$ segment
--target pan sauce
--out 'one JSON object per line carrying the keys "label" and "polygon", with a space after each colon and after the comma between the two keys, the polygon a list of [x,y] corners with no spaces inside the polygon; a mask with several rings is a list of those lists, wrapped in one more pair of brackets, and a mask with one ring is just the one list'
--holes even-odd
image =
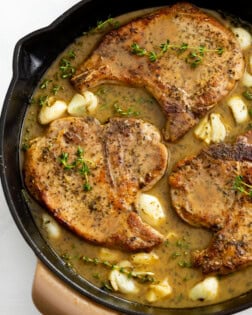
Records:
{"label": "pan sauce", "polygon": [[[150,271],[155,274],[154,278],[160,281],[167,278],[173,290],[172,294],[152,304],[164,307],[191,307],[204,305],[210,303],[206,301],[191,301],[188,296],[190,289],[205,278],[199,270],[190,267],[190,252],[196,249],[203,249],[207,246],[211,238],[211,233],[201,228],[195,228],[182,221],[171,208],[167,178],[174,164],[185,157],[197,153],[206,146],[205,142],[196,139],[192,129],[179,141],[175,144],[166,143],[170,155],[167,172],[160,182],[147,193],[157,197],[165,210],[166,221],[157,228],[167,238],[164,243],[152,251],[160,258],[152,264],[140,267],[141,271]],[[23,129],[22,143],[25,147],[29,140],[35,137],[43,135],[47,127],[42,126],[36,121],[40,108],[38,104],[39,100],[46,100],[46,96],[52,96],[56,99],[63,100],[68,104],[76,92],[69,83],[67,79],[62,79],[59,74],[59,64],[61,59],[73,52],[75,56],[70,63],[75,66],[82,62],[84,58],[88,56],[104,33],[102,28],[101,31],[91,32],[80,37],[61,54],[48,70],[42,79],[40,84],[33,95],[33,101],[29,107],[26,116]],[[49,244],[70,268],[99,287],[108,288],[108,279],[110,271],[103,266],[87,264],[80,260],[80,256],[101,257],[101,248],[88,243],[80,239],[60,226],[60,236],[55,238],[48,232],[47,225],[52,219],[44,220],[46,211],[28,197],[28,200],[32,214],[42,234]],[[155,99],[143,89],[116,85],[105,84],[91,90],[99,99],[98,107],[93,115],[104,124],[110,117],[119,115],[115,108],[121,107],[126,113],[129,108],[133,116],[150,122],[161,130],[165,124],[165,119]],[[218,277],[219,285],[218,295],[211,303],[216,303],[239,295],[252,289],[252,282],[251,278],[252,266],[227,276]],[[249,120],[241,124],[236,124],[226,100],[230,97],[230,93],[212,112],[221,114],[222,119],[228,131],[225,141],[232,141],[237,135],[245,132],[250,127]],[[140,288],[139,294],[121,294],[124,298],[146,304],[146,295],[148,288],[148,284],[137,284]],[[114,262],[118,263],[123,260],[132,260],[132,254],[116,251],[112,251],[118,257]],[[140,14],[145,13],[149,10],[129,14],[115,19],[123,23]],[[240,82],[231,94],[240,94],[245,90]],[[251,47],[245,51],[246,61],[252,53]],[[246,101],[248,108],[252,110],[252,101]],[[225,19],[224,23],[229,24]]]}

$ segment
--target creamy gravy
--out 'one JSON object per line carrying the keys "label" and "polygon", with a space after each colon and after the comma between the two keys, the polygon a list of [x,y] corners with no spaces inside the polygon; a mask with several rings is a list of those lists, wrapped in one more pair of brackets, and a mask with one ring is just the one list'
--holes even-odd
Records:
{"label": "creamy gravy", "polygon": [[[169,296],[152,304],[164,307],[192,307],[204,305],[210,302],[192,301],[188,298],[188,292],[193,286],[204,278],[200,270],[193,269],[190,265],[190,252],[196,249],[203,249],[207,246],[211,238],[211,233],[203,228],[195,228],[187,224],[180,219],[171,207],[167,178],[174,164],[188,155],[194,155],[207,145],[196,138],[192,130],[176,144],[166,143],[169,153],[169,160],[167,172],[160,182],[148,193],[158,197],[166,213],[166,219],[164,224],[157,228],[167,239],[162,245],[153,250],[160,258],[152,265],[142,267],[141,271],[154,271],[155,278],[161,280],[167,277],[174,292]],[[38,86],[33,96],[33,101],[27,111],[23,129],[22,143],[25,147],[29,140],[35,137],[43,135],[47,127],[42,126],[36,121],[40,108],[38,101],[49,96],[69,102],[76,92],[66,79],[62,79],[59,74],[59,61],[73,50],[75,57],[71,62],[74,67],[80,64],[90,53],[104,34],[99,32],[90,32],[79,38],[59,56],[44,75],[41,81],[48,80],[45,88]],[[110,270],[103,266],[87,264],[80,260],[81,256],[99,257],[101,248],[88,243],[61,227],[61,236],[56,240],[49,236],[41,217],[47,212],[28,197],[31,212],[42,234],[49,244],[74,271],[99,287],[106,287]],[[99,104],[94,116],[104,124],[110,117],[119,115],[115,110],[115,103],[126,110],[130,108],[136,117],[152,123],[161,130],[165,124],[165,118],[155,99],[143,89],[117,85],[104,84],[90,91],[99,97]],[[235,297],[252,289],[252,282],[251,278],[252,266],[245,269],[226,276],[219,277],[219,292],[217,298],[212,302],[215,303]],[[249,121],[243,124],[237,125],[234,120],[225,98],[211,111],[221,114],[228,131],[225,141],[232,141],[237,135],[245,132],[250,126]],[[139,284],[141,288],[140,294],[122,295],[124,298],[146,304],[145,294],[149,285]],[[116,18],[122,24],[133,17],[148,12],[146,11],[132,13]],[[117,251],[118,261],[125,260],[130,260],[131,254]],[[240,83],[230,94],[240,94],[245,90]],[[246,57],[252,54],[252,47],[245,52]],[[252,101],[246,101],[248,108],[252,109]]]}

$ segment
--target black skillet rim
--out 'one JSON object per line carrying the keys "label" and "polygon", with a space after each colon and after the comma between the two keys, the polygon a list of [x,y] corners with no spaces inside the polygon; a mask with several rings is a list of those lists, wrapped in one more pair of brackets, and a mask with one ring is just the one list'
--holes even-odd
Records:
{"label": "black skillet rim", "polygon": [[[7,93],[5,99],[0,120],[0,172],[3,189],[7,203],[13,218],[18,228],[26,241],[40,260],[55,274],[67,284],[85,296],[102,305],[121,312],[137,315],[143,314],[170,315],[174,314],[179,315],[197,315],[212,314],[219,315],[232,314],[248,308],[252,306],[252,292],[248,293],[224,302],[202,307],[181,309],[166,309],[148,306],[124,300],[114,296],[97,288],[85,280],[70,271],[44,241],[34,223],[22,193],[23,186],[19,163],[19,145],[22,123],[31,93],[46,69],[59,52],[53,54],[53,56],[47,60],[47,66],[36,66],[36,59],[29,50],[29,46],[33,42],[47,36],[48,38],[56,30],[60,30],[62,25],[69,23],[70,19],[76,16],[78,11],[84,10],[89,6],[89,10],[96,9],[98,5],[103,5],[97,1],[83,0],[75,5],[63,14],[50,25],[42,29],[36,31],[19,40],[15,47],[13,59],[13,76]],[[120,9],[115,10],[114,16],[127,11],[131,11],[143,7],[134,1],[127,1],[126,5],[120,5]],[[102,10],[101,17],[106,18],[111,8],[115,8],[118,1],[106,1],[106,10]],[[19,112],[18,116],[13,115],[11,112],[12,107],[22,103],[27,104]],[[76,37],[80,35],[75,33],[70,36],[72,40],[66,40],[61,46],[60,52]],[[211,8],[221,7],[219,1],[211,1]],[[155,6],[167,4],[165,1],[156,1]],[[25,87],[28,80],[30,85],[26,95]],[[147,5],[152,1],[146,1],[145,7],[154,5],[155,4]],[[191,1],[199,6],[201,1]],[[30,82],[31,77],[29,75],[34,76],[34,83]],[[203,6],[209,7],[205,1]],[[19,206],[23,207],[20,214]],[[28,76],[23,75],[26,71]],[[252,11],[250,18],[252,22]],[[170,4],[176,1],[169,1]]]}

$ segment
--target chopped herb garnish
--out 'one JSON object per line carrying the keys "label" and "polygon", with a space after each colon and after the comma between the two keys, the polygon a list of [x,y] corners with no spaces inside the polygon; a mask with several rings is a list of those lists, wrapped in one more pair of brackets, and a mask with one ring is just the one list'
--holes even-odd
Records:
{"label": "chopped herb garnish", "polygon": [[184,240],[180,240],[176,241],[176,246],[180,248],[187,249],[189,248],[189,243],[187,242],[183,239]]}
{"label": "chopped herb garnish", "polygon": [[86,263],[90,263],[96,265],[102,265],[112,270],[117,270],[121,273],[126,275],[130,278],[133,278],[142,283],[153,282],[154,282],[154,280],[153,276],[149,273],[148,272],[144,273],[138,273],[134,271],[132,267],[122,267],[115,264],[110,263],[109,261],[105,261],[101,260],[98,258],[92,258],[85,256],[84,256],[80,259]]}
{"label": "chopped herb garnish", "polygon": [[171,257],[172,259],[176,259],[177,257],[181,256],[181,253],[177,252],[173,252],[175,253],[172,253]]}
{"label": "chopped herb garnish", "polygon": [[126,116],[128,117],[133,116],[137,116],[141,113],[140,112],[136,111],[134,111],[131,107],[125,110],[121,108],[118,104],[114,104],[114,108],[115,112],[121,116]]}
{"label": "chopped herb garnish", "polygon": [[177,52],[178,55],[183,54],[186,50],[191,50],[186,57],[185,60],[192,68],[196,68],[202,61],[205,53],[208,52],[214,52],[221,56],[223,54],[224,50],[221,46],[216,49],[207,49],[205,46],[201,45],[198,47],[190,47],[187,43],[183,43],[179,45],[170,44],[169,38],[165,43],[161,43],[159,47],[160,51],[159,52],[153,51],[147,51],[144,47],[140,47],[140,45],[139,44],[135,42],[131,44],[131,53],[136,55],[139,56],[147,56],[151,62],[154,62],[160,58],[170,49]]}
{"label": "chopped herb garnish", "polygon": [[252,91],[249,90],[249,89],[245,91],[241,94],[248,100],[252,100]]}
{"label": "chopped herb garnish", "polygon": [[222,47],[220,47],[216,49],[217,54],[220,56],[223,54],[224,50],[224,48]]}
{"label": "chopped herb garnish", "polygon": [[52,80],[44,79],[40,85],[39,84],[40,89],[46,89],[47,88],[49,83],[53,81]]}
{"label": "chopped herb garnish", "polygon": [[202,64],[202,57],[198,54],[195,52],[190,52],[187,56],[185,60],[192,68],[196,68],[201,62]]}
{"label": "chopped herb garnish", "polygon": [[109,29],[107,28],[111,29],[111,28],[115,29],[119,28],[120,24],[121,23],[113,18],[108,18],[107,20],[103,21],[98,21],[97,24],[96,28],[92,31],[103,31]]}
{"label": "chopped herb garnish", "polygon": [[76,70],[76,68],[72,66],[70,60],[69,60],[66,58],[62,58],[60,61],[59,67],[61,74],[61,78],[65,79],[67,78],[71,78],[74,74]]}
{"label": "chopped herb garnish", "polygon": [[92,275],[92,277],[98,280],[100,279],[100,274],[98,273],[96,273]]}
{"label": "chopped herb garnish", "polygon": [[152,52],[149,52],[149,58],[151,62],[155,62],[157,59],[158,58],[156,53],[154,51],[150,51]]}
{"label": "chopped herb garnish", "polygon": [[133,43],[131,46],[131,52],[136,55],[139,56],[145,56],[147,53],[146,49],[140,47],[137,43]]}
{"label": "chopped herb garnish", "polygon": [[64,169],[68,170],[73,168],[75,167],[75,163],[73,163],[69,164],[68,161],[69,154],[65,152],[63,152],[59,157],[60,162],[64,167]]}
{"label": "chopped herb garnish", "polygon": [[112,292],[113,290],[113,289],[109,281],[103,281],[102,284],[101,288],[102,290]]}
{"label": "chopped herb garnish", "polygon": [[191,268],[192,266],[191,262],[185,261],[182,261],[178,262],[178,265],[183,268]]}
{"label": "chopped herb garnish", "polygon": [[62,86],[58,85],[53,85],[52,92],[55,96],[59,91],[64,89]]}
{"label": "chopped herb garnish", "polygon": [[83,154],[84,154],[84,150],[80,147],[78,147],[76,153],[77,158],[71,163],[68,163],[69,155],[68,153],[64,152],[60,154],[59,158],[59,162],[63,165],[65,170],[69,170],[72,169],[76,170],[80,173],[79,174],[83,176],[85,181],[83,185],[83,190],[86,191],[90,191],[92,188],[91,184],[90,186],[88,175],[90,174],[90,169],[88,165],[88,163],[92,164],[92,162],[84,159]]}
{"label": "chopped herb garnish", "polygon": [[247,183],[244,181],[244,177],[241,175],[237,175],[235,178],[234,182],[233,187],[234,190],[239,192],[250,197],[252,197],[252,185]]}
{"label": "chopped herb garnish", "polygon": [[67,56],[71,59],[75,59],[76,57],[76,55],[74,51],[73,50],[69,50],[71,51],[68,51]]}
{"label": "chopped herb garnish", "polygon": [[42,95],[38,98],[38,102],[39,106],[43,107],[41,106],[47,106],[48,104],[48,95]]}
{"label": "chopped herb garnish", "polygon": [[30,148],[30,145],[27,143],[23,143],[21,147],[21,150],[25,152],[26,151]]}
{"label": "chopped herb garnish", "polygon": [[92,188],[90,184],[89,183],[85,183],[83,187],[84,191],[88,191],[87,192],[91,190]]}
{"label": "chopped herb garnish", "polygon": [[167,49],[168,51],[170,41],[168,39],[166,42],[161,44],[160,46],[161,50],[163,53],[167,52]]}
{"label": "chopped herb garnish", "polygon": [[188,44],[186,43],[182,43],[180,47],[179,46],[177,50],[179,54],[181,54],[187,50],[188,48]]}

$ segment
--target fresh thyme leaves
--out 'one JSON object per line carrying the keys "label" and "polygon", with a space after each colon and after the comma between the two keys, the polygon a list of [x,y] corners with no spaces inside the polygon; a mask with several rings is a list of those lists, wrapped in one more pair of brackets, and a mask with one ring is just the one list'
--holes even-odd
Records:
{"label": "fresh thyme leaves", "polygon": [[127,116],[125,117],[135,116],[139,116],[140,112],[136,111],[134,111],[132,107],[130,107],[125,110],[120,107],[116,102],[114,105],[114,111],[121,116]]}
{"label": "fresh thyme leaves", "polygon": [[104,261],[97,258],[92,258],[85,256],[84,256],[80,259],[86,263],[90,263],[96,265],[102,265],[112,270],[117,270],[121,273],[126,275],[130,278],[134,278],[141,283],[154,282],[155,280],[153,277],[153,276],[146,272],[147,273],[138,273],[133,270],[133,268],[127,267],[122,267],[118,265],[110,263],[109,261]]}
{"label": "fresh thyme leaves", "polygon": [[252,100],[252,90],[249,90],[249,89],[245,91],[241,94],[248,100]]}
{"label": "fresh thyme leaves", "polygon": [[47,88],[49,83],[53,81],[52,80],[46,79],[44,79],[39,86],[41,90],[42,89],[46,89]]}
{"label": "fresh thyme leaves", "polygon": [[194,52],[190,52],[187,56],[185,60],[192,68],[196,68],[201,62],[202,64],[202,56],[201,56],[198,54]]}
{"label": "fresh thyme leaves", "polygon": [[188,44],[186,43],[182,43],[180,47],[177,48],[178,54],[182,54],[184,52],[188,49]]}
{"label": "fresh thyme leaves", "polygon": [[62,58],[60,61],[59,67],[61,74],[61,78],[65,79],[67,78],[71,78],[75,72],[76,71],[75,67],[72,66],[70,60],[66,58]]}
{"label": "fresh thyme leaves", "polygon": [[119,21],[118,21],[113,18],[108,18],[107,20],[103,21],[98,21],[97,24],[97,29],[105,29],[103,28],[109,25],[113,27],[114,28],[118,28],[120,25]]}
{"label": "fresh thyme leaves", "polygon": [[120,23],[119,21],[114,19],[115,18],[108,17],[108,19],[104,20],[105,21],[101,20],[97,21],[96,27],[91,28],[89,31],[87,31],[83,32],[83,35],[86,35],[90,33],[90,34],[99,33],[105,32],[113,29],[117,29],[120,27]]}
{"label": "fresh thyme leaves", "polygon": [[73,50],[69,50],[67,54],[68,58],[73,59],[75,59],[76,55],[74,51]]}
{"label": "fresh thyme leaves", "polygon": [[60,163],[64,166],[64,169],[68,170],[74,168],[76,165],[76,163],[74,162],[70,164],[68,162],[69,154],[65,152],[63,152],[59,157],[59,158]]}
{"label": "fresh thyme leaves", "polygon": [[178,264],[180,267],[185,268],[191,268],[192,266],[191,262],[190,262],[183,260],[181,261],[179,261]]}
{"label": "fresh thyme leaves", "polygon": [[235,178],[233,186],[233,189],[241,193],[250,197],[252,197],[252,185],[245,182],[243,176],[239,175],[238,174]]}
{"label": "fresh thyme leaves", "polygon": [[113,289],[109,281],[102,281],[101,288],[102,290],[112,292],[113,290]]}
{"label": "fresh thyme leaves", "polygon": [[26,151],[30,148],[30,144],[26,142],[24,142],[23,144],[22,142],[21,149],[21,150],[25,152]]}
{"label": "fresh thyme leaves", "polygon": [[111,28],[115,29],[119,28],[120,24],[121,23],[113,18],[109,17],[107,20],[103,21],[97,21],[97,25],[95,29],[93,30],[96,31],[103,31],[109,29],[107,28]]}
{"label": "fresh thyme leaves", "polygon": [[71,51],[68,51],[67,55],[61,59],[59,65],[59,69],[61,73],[61,78],[66,79],[66,78],[70,78],[75,74],[76,68],[71,64],[71,60],[75,59],[76,55],[74,51],[73,50],[69,50]]}
{"label": "fresh thyme leaves", "polygon": [[64,88],[62,86],[58,85],[53,85],[52,90],[53,95],[56,95],[60,90],[64,90]]}
{"label": "fresh thyme leaves", "polygon": [[151,62],[155,62],[156,61],[158,57],[156,53],[154,51],[150,51],[152,52],[149,52],[149,58]]}
{"label": "fresh thyme leaves", "polygon": [[131,44],[131,53],[141,57],[143,56],[147,56],[151,62],[155,62],[156,61],[160,58],[170,49],[174,51],[179,55],[183,54],[184,53],[189,50],[191,50],[190,51],[185,58],[185,62],[191,66],[192,68],[196,68],[200,63],[202,63],[205,53],[213,52],[218,54],[220,56],[223,54],[224,50],[221,46],[215,49],[207,49],[205,46],[201,45],[198,47],[192,47],[187,44],[188,43],[183,43],[179,45],[170,44],[170,42],[167,38],[167,40],[165,43],[161,43],[159,47],[160,50],[158,52],[154,51],[148,51],[135,42]]}
{"label": "fresh thyme leaves", "polygon": [[140,47],[137,43],[133,43],[131,46],[131,52],[136,55],[139,56],[143,56],[147,55],[147,53],[146,49]]}
{"label": "fresh thyme leaves", "polygon": [[42,106],[47,106],[48,104],[48,99],[49,99],[48,95],[42,95],[38,98],[38,102],[39,106],[44,107]]}
{"label": "fresh thyme leaves", "polygon": [[68,162],[69,158],[69,154],[66,152],[62,152],[59,157],[59,161],[62,166],[63,164],[64,169],[67,170],[73,169],[78,170],[79,174],[83,176],[85,181],[83,185],[83,190],[85,191],[89,191],[93,188],[92,187],[89,182],[90,169],[88,165],[89,164],[93,164],[93,162],[88,160],[85,160],[83,154],[84,156],[84,150],[80,147],[78,147],[76,153],[76,159],[71,163]]}

